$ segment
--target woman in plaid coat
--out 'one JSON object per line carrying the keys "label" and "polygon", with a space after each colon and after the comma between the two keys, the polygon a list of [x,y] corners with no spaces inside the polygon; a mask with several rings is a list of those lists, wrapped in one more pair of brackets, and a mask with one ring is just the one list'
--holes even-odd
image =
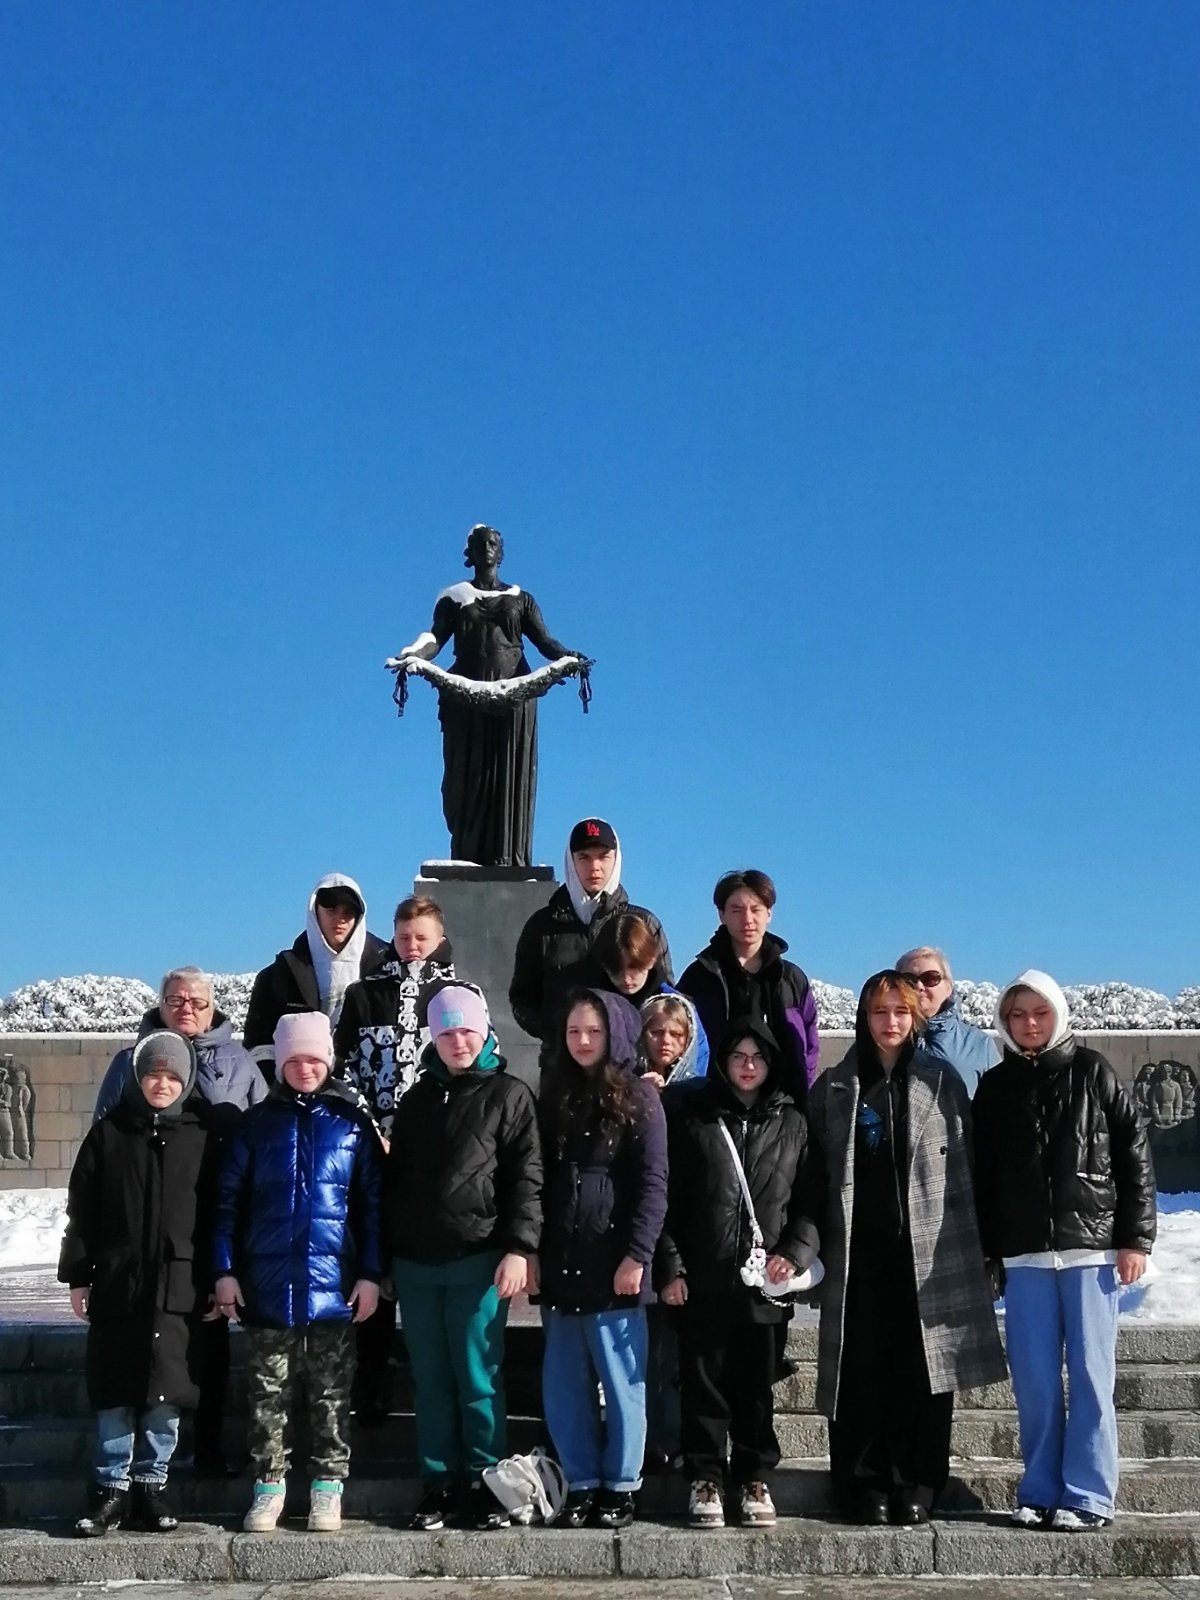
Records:
{"label": "woman in plaid coat", "polygon": [[961,1077],[944,1063],[914,1057],[914,1042],[923,1024],[914,982],[891,969],[869,979],[859,999],[855,1044],[841,1063],[817,1079],[809,1099],[810,1150],[806,1210],[819,1231],[826,1276],[822,1291],[816,1404],[828,1419],[834,1499],[843,1515],[859,1523],[924,1523],[947,1478],[954,1391],[1000,1381],[1007,1375],[975,1213],[972,1187],[969,1102]]}

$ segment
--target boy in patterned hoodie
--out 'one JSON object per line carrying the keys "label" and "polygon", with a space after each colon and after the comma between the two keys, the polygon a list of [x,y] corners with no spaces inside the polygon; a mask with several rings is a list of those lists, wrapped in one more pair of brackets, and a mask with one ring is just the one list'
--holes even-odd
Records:
{"label": "boy in patterned hoodie", "polygon": [[348,988],[334,1038],[338,1074],[359,1089],[387,1147],[397,1102],[416,1080],[422,1052],[430,1038],[418,1018],[418,998],[430,983],[455,979],[451,948],[445,937],[443,912],[434,900],[416,895],[400,902],[395,911],[392,949],[374,972]]}

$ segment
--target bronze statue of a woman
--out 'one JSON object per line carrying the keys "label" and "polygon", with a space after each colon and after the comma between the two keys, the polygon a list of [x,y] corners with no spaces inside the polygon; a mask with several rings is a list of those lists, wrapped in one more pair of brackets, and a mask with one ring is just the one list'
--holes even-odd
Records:
{"label": "bronze statue of a woman", "polygon": [[[431,628],[385,664],[397,674],[397,703],[403,709],[405,675],[412,670],[430,678],[438,688],[444,759],[443,809],[454,859],[483,865],[530,866],[537,771],[537,697],[566,676],[584,674],[590,662],[549,635],[533,595],[498,578],[505,546],[498,530],[480,523],[471,529],[463,556],[475,575],[444,590],[436,600]],[[531,672],[522,644],[526,638],[555,666]],[[449,674],[426,666],[453,637],[454,657]]]}

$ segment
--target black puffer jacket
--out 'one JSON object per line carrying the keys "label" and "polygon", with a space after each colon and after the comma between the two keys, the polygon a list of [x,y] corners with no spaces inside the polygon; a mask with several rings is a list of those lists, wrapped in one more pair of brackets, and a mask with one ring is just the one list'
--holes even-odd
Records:
{"label": "black puffer jacket", "polygon": [[[668,1218],[655,1260],[655,1282],[659,1288],[680,1275],[686,1276],[689,1301],[736,1295],[756,1321],[778,1321],[784,1311],[744,1285],[738,1273],[750,1253],[752,1237],[742,1191],[721,1126],[729,1128],[746,1174],[767,1254],[783,1254],[803,1271],[817,1255],[816,1227],[802,1218],[799,1187],[806,1156],[807,1134],[805,1116],[780,1085],[779,1048],[767,1028],[753,1023],[736,1023],[726,1032],[708,1076],[664,1091],[669,1153]],[[758,1039],[773,1068],[754,1106],[746,1107],[732,1091],[722,1065],[730,1047],[748,1034]]]}
{"label": "black puffer jacket", "polygon": [[551,1038],[556,1029],[558,1007],[570,988],[589,985],[589,975],[594,973],[593,947],[603,926],[621,913],[639,916],[657,942],[660,953],[650,979],[655,988],[672,981],[670,954],[661,922],[651,911],[630,903],[623,887],[603,896],[590,924],[585,925],[576,913],[566,886],[559,886],[546,905],[529,917],[518,940],[509,995],[514,1018],[525,1032],[543,1040]]}
{"label": "black puffer jacket", "polygon": [[995,1259],[1045,1251],[1131,1249],[1148,1252],[1156,1235],[1156,1191],[1147,1135],[1128,1094],[1105,1058],[1070,1037],[1032,1060],[1009,1049],[999,1064],[981,1078],[973,1105],[975,1137],[977,1209],[984,1251]]}
{"label": "black puffer jacket", "polygon": [[216,1143],[209,1130],[212,1113],[196,1092],[178,1115],[164,1118],[124,1100],[87,1134],[76,1159],[68,1187],[67,1222],[57,1276],[72,1287],[89,1287],[86,1369],[89,1403],[98,1410],[127,1405],[138,1409],[164,1402],[188,1408],[197,1404],[197,1325],[211,1280],[207,1270],[207,1232],[211,1226]]}
{"label": "black puffer jacket", "polygon": [[[319,986],[307,933],[301,933],[289,949],[279,951],[271,964],[256,974],[245,1019],[243,1043],[247,1051],[261,1052],[271,1046],[276,1026],[282,1016],[299,1012],[321,1011]],[[367,931],[359,969],[360,979],[372,973],[394,950],[393,944]]]}
{"label": "black puffer jacket", "polygon": [[385,1172],[385,1226],[390,1254],[421,1262],[442,1263],[493,1249],[529,1254],[537,1251],[541,1230],[542,1161],[534,1097],[526,1084],[506,1075],[503,1059],[492,1054],[495,1066],[449,1074],[430,1045],[423,1056],[421,1076],[396,1106]]}

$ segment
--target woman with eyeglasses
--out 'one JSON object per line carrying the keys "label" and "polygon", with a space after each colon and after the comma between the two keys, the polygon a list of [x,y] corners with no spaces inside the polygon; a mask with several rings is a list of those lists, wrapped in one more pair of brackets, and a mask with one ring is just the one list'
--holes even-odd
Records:
{"label": "woman with eyeglasses", "polygon": [[925,1025],[917,1040],[916,1051],[926,1060],[943,1062],[954,1068],[962,1078],[972,1100],[982,1075],[1001,1060],[1001,1049],[989,1034],[962,1018],[948,958],[942,950],[925,946],[909,950],[896,961],[896,969],[910,977],[918,985],[918,1001]]}
{"label": "woman with eyeglasses", "polygon": [[1006,1371],[974,1206],[970,1157],[970,1106],[963,1079],[942,1060],[922,1057],[916,1046],[924,1025],[917,983],[894,968],[871,977],[859,996],[854,1043],[844,1060],[817,1079],[809,1099],[809,1157],[804,1181],[805,1213],[817,1227],[827,1279],[822,1292],[816,1406],[828,1419],[832,1489],[839,1513],[854,1523],[924,1524],[948,1477],[954,1392],[1003,1380]]}

